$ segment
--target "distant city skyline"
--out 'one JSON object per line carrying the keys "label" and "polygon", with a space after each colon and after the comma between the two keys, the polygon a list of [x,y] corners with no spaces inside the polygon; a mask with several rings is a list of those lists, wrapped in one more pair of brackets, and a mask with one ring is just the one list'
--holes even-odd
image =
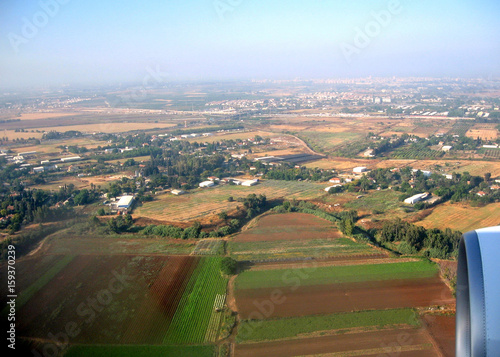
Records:
{"label": "distant city skyline", "polygon": [[269,79],[376,77],[500,77],[500,25],[497,20],[500,10],[500,3],[494,0],[476,1],[425,0],[417,1],[402,0],[348,1],[329,0],[309,2],[296,0],[283,1],[237,0],[152,1],[143,3],[137,1],[55,0],[27,1],[3,0],[0,6],[0,87],[5,88],[90,84],[113,84],[124,82],[159,84],[172,80],[193,79]]}

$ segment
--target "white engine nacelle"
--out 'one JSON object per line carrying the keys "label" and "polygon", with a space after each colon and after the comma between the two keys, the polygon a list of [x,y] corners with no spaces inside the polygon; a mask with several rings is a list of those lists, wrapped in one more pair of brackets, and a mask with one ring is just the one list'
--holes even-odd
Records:
{"label": "white engine nacelle", "polygon": [[456,339],[456,357],[500,356],[500,226],[496,227],[475,230],[464,234],[460,242],[457,275]]}

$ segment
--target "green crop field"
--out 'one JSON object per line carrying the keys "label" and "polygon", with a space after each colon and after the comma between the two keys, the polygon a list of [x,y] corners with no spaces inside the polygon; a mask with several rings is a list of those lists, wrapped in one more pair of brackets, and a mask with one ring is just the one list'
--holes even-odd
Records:
{"label": "green crop field", "polygon": [[[370,281],[377,281],[397,279],[407,279],[431,277],[438,273],[438,268],[433,262],[423,261],[383,264],[373,264],[346,266],[333,266],[313,268],[306,268],[300,269],[301,282],[302,286]],[[242,272],[236,280],[236,289],[252,289],[289,286],[290,282],[284,274],[293,273],[294,269],[290,269],[285,271],[278,269],[272,270],[248,271]]]}
{"label": "green crop field", "polygon": [[237,342],[260,341],[290,338],[309,333],[342,329],[349,329],[361,327],[375,327],[380,328],[395,325],[405,325],[419,326],[419,321],[416,312],[412,309],[404,309],[379,310],[311,316],[266,320],[257,322],[253,321],[243,321],[240,326],[237,338]]}
{"label": "green crop field", "polygon": [[[231,185],[219,185],[212,188],[202,189],[196,189],[181,196],[175,196],[171,194],[167,194],[156,196],[154,201],[144,203],[143,206],[136,208],[134,212],[134,216],[139,216],[162,220],[173,221],[189,221],[224,211],[235,209],[237,205],[241,207],[241,203],[236,201],[239,198],[244,198],[251,194],[262,194],[266,195],[267,199],[284,198],[309,199],[318,197],[324,194],[324,184],[306,182],[288,181],[266,180],[255,186],[250,187]],[[234,202],[229,202],[228,199],[231,195],[234,199]]]}
{"label": "green crop field", "polygon": [[150,357],[171,356],[175,355],[177,357],[213,357],[215,352],[215,347],[206,345],[202,346],[159,346],[137,345],[101,345],[97,346],[91,345],[78,345],[70,348],[64,355],[66,357],[85,357],[83,356],[104,357]]}
{"label": "green crop field", "polygon": [[338,257],[347,257],[355,255],[363,255],[380,254],[379,252],[367,245],[358,243],[346,238],[338,238],[334,239],[287,240],[252,242],[246,242],[230,241],[228,250],[233,258],[240,261],[273,260],[275,259],[280,260],[294,258],[302,258],[313,257],[317,258]]}
{"label": "green crop field", "polygon": [[[214,306],[218,295],[225,296],[226,292],[227,280],[221,276],[220,267],[220,262],[222,258],[216,257],[212,258],[203,258],[198,265],[191,277],[164,339],[164,344],[192,344],[208,342],[213,342],[213,336],[217,334],[219,327],[220,320],[222,313],[215,311]],[[209,328],[215,330],[215,332],[209,331]]]}

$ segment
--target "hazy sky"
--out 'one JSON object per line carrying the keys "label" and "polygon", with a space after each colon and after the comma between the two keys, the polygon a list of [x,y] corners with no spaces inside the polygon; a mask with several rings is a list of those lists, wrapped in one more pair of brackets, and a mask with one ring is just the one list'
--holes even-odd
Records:
{"label": "hazy sky", "polygon": [[65,84],[146,81],[151,85],[155,70],[161,72],[164,78],[178,79],[187,78],[312,78],[366,76],[500,76],[500,1],[496,0],[307,0],[164,0],[160,1],[104,0],[0,0],[0,87],[24,85],[32,86]]}

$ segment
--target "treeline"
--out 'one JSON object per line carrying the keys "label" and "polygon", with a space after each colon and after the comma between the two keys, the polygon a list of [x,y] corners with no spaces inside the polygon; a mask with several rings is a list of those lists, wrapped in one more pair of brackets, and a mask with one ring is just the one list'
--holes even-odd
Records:
{"label": "treeline", "polygon": [[405,133],[406,134],[404,134],[397,138],[385,139],[375,145],[374,150],[374,155],[378,155],[395,149],[405,144],[405,142],[409,137],[409,135]]}
{"label": "treeline", "polygon": [[34,229],[22,234],[11,236],[4,240],[0,244],[0,260],[4,260],[7,259],[7,253],[9,245],[14,245],[16,252],[16,257],[18,258],[27,253],[33,248],[33,246],[49,235],[54,233],[61,228],[59,225],[54,224],[52,225],[44,226],[40,225],[39,229]]}
{"label": "treeline", "polygon": [[171,132],[172,135],[185,135],[193,133],[199,133],[214,132],[222,130],[233,130],[244,129],[244,126],[240,124],[228,124],[226,125],[201,128],[185,129],[178,129]]}
{"label": "treeline", "polygon": [[279,180],[292,181],[303,180],[320,181],[324,181],[329,179],[333,176],[331,172],[324,170],[308,168],[304,167],[296,168],[289,164],[284,164],[277,167],[270,169],[265,173],[264,177],[268,179]]}
{"label": "treeline", "polygon": [[64,132],[50,131],[42,135],[42,140],[52,140],[67,139],[71,138],[82,137],[83,135],[81,132],[72,130]]}
{"label": "treeline", "polygon": [[[22,224],[37,223],[57,221],[69,218],[74,214],[71,205],[81,205],[94,202],[100,195],[94,186],[91,190],[84,189],[79,191],[74,189],[74,185],[65,185],[57,191],[52,192],[41,190],[24,190],[23,186],[18,187],[19,191],[2,197],[0,201],[0,218],[2,218],[0,225],[0,229],[8,229],[12,234],[20,229]],[[67,201],[67,206],[53,207],[57,203],[61,203]]]}
{"label": "treeline", "polygon": [[448,259],[446,258],[456,257],[459,243],[462,233],[458,231],[453,231],[450,229],[441,230],[437,229],[427,229],[407,222],[400,219],[384,222],[383,227],[377,235],[377,239],[383,244],[392,243],[391,246],[394,246],[401,254],[423,254],[429,257],[433,258]]}

